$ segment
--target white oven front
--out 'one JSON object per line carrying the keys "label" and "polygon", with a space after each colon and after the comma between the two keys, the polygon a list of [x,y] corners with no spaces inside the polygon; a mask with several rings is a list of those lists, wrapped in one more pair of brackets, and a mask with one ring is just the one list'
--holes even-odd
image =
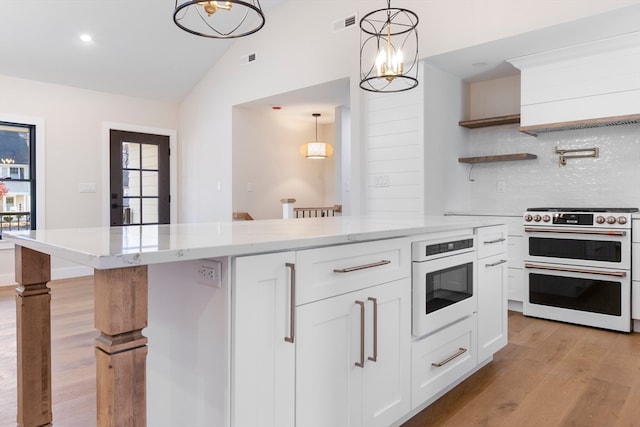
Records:
{"label": "white oven front", "polygon": [[[426,335],[473,314],[477,309],[477,283],[475,240],[473,236],[468,236],[458,242],[468,242],[469,247],[455,251],[456,253],[438,258],[421,261],[413,261],[412,266],[412,314],[413,336],[420,336]],[[439,245],[458,244],[454,242],[444,242]],[[418,243],[419,246],[426,247],[424,243]],[[414,254],[416,251],[416,243],[414,243]]]}
{"label": "white oven front", "polygon": [[631,278],[628,270],[541,263],[525,262],[525,270],[528,280],[528,291],[523,304],[523,314],[548,319],[596,327],[627,332],[631,332]]}
{"label": "white oven front", "polygon": [[610,268],[629,270],[631,265],[631,230],[557,227],[525,227],[525,234],[527,241],[527,249],[525,261],[540,263],[552,263],[584,266],[594,268]]}

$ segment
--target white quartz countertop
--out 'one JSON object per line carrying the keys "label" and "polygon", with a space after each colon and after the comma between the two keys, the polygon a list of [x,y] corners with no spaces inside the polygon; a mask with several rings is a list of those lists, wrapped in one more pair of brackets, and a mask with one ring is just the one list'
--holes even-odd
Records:
{"label": "white quartz countertop", "polygon": [[83,265],[99,269],[114,268],[225,256],[250,254],[307,248],[415,235],[434,232],[501,224],[500,220],[488,217],[454,216],[430,216],[407,218],[395,218],[375,216],[342,216],[323,218],[288,219],[183,224],[65,229],[51,229],[16,232],[5,232],[4,236],[19,245]]}

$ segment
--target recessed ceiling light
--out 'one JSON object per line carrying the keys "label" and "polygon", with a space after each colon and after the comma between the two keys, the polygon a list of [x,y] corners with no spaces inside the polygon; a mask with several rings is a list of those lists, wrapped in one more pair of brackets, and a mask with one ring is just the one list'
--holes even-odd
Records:
{"label": "recessed ceiling light", "polygon": [[81,41],[85,43],[90,43],[92,40],[92,36],[88,34],[84,33],[86,34],[82,34],[79,36]]}

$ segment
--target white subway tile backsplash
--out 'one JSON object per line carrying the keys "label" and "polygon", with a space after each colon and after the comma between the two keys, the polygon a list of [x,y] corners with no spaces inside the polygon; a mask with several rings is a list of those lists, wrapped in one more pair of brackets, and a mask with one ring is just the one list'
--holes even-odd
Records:
{"label": "white subway tile backsplash", "polygon": [[[481,211],[493,210],[508,211],[520,211],[533,206],[599,206],[640,207],[640,125],[629,125],[571,131],[545,133],[535,137],[517,132],[518,125],[509,125],[476,129],[469,132],[469,156],[477,156],[525,152],[536,154],[539,158],[532,160],[476,164],[471,171],[471,192],[470,209]],[[566,166],[559,166],[559,157],[555,152],[556,147],[567,149],[599,147],[599,158],[568,159]],[[502,187],[504,181],[504,192],[499,192]]]}

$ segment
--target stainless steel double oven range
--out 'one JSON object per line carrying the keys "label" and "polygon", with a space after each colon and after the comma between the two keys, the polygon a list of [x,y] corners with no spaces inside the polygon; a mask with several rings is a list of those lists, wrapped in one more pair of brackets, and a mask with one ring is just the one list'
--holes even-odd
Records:
{"label": "stainless steel double oven range", "polygon": [[524,264],[527,280],[527,290],[523,304],[523,314],[531,316],[626,332],[632,330],[631,309],[631,213],[638,212],[638,208],[529,208],[523,218],[527,249],[524,259]]}

